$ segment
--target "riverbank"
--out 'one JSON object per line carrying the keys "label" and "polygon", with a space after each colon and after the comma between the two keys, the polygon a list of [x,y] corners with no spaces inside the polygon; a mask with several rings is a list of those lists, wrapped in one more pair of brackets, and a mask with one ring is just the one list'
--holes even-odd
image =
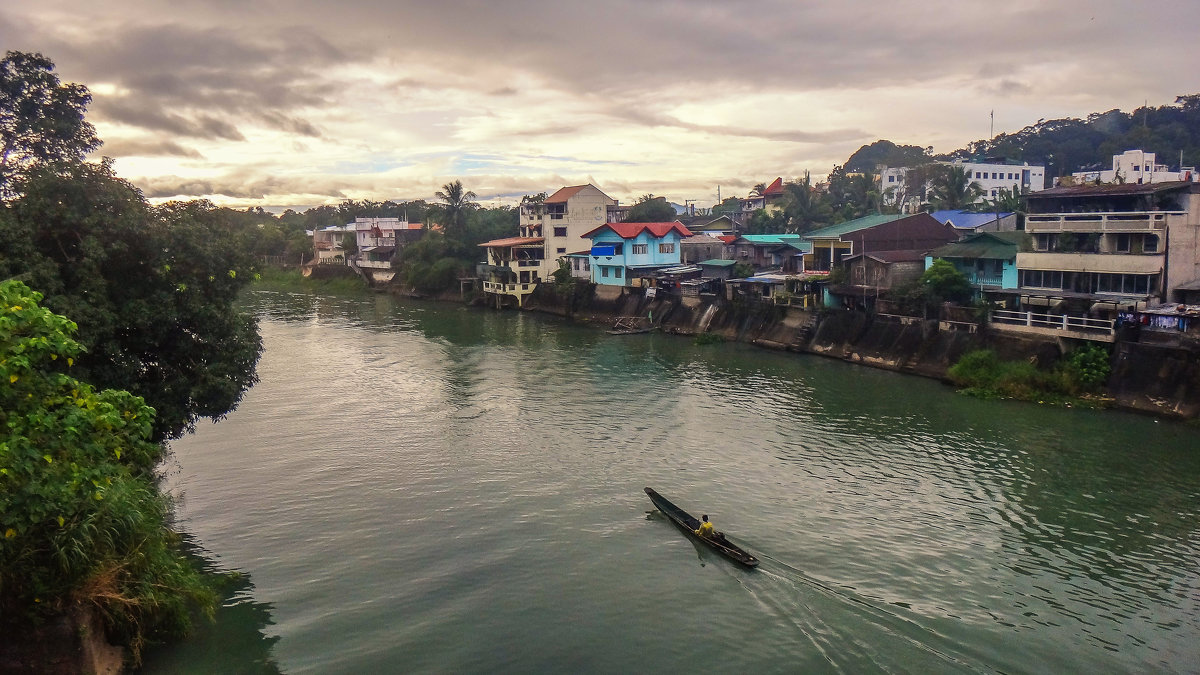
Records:
{"label": "riverbank", "polygon": [[[648,298],[627,289],[601,286],[568,311],[568,303],[544,286],[532,295],[526,309],[567,317],[575,321],[607,328],[617,316],[653,316],[664,332],[689,336],[712,333],[726,340],[749,343],[770,349],[818,355],[872,367],[948,381],[948,370],[966,354],[978,350],[991,350],[1003,361],[1027,361],[1046,371],[1054,367],[1078,342],[1045,336],[1004,333],[952,322],[850,311],[815,311],[757,303],[738,303],[719,298],[680,297]],[[1200,355],[1185,348],[1121,341],[1113,345],[1110,376],[1103,393],[1083,401],[1088,405],[1109,406],[1189,421],[1200,417]]]}

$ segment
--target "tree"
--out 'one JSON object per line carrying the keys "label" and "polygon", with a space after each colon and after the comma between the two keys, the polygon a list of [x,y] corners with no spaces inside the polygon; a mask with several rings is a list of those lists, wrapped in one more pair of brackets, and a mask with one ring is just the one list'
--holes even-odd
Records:
{"label": "tree", "polygon": [[193,602],[211,613],[217,599],[210,586],[178,550],[177,538],[167,525],[171,503],[155,489],[153,470],[164,448],[151,440],[154,411],[130,392],[109,389],[101,391],[62,372],[73,368],[84,347],[72,338],[76,324],[39,306],[42,296],[19,281],[0,282],[0,469],[0,629],[11,639],[48,617],[82,606],[99,608],[110,636],[131,647],[135,661],[144,642],[158,631],[179,634],[187,630]]}
{"label": "tree", "polygon": [[53,72],[54,63],[39,53],[8,51],[0,64],[0,197],[11,198],[15,181],[31,167],[43,163],[68,160],[82,160],[86,154],[99,147],[101,143],[95,134],[94,127],[83,118],[91,97],[86,87],[76,84],[63,84]]}
{"label": "tree", "polygon": [[631,207],[624,222],[670,222],[675,220],[678,216],[674,208],[663,198],[648,194],[640,198],[637,204]]}
{"label": "tree", "polygon": [[810,173],[806,172],[801,181],[784,183],[785,196],[784,207],[789,231],[802,233],[830,223],[832,218],[832,209],[824,195],[812,187]]}
{"label": "tree", "polygon": [[940,166],[932,178],[931,197],[930,201],[940,209],[961,209],[975,202],[983,193],[983,189],[980,184],[972,180],[970,175],[965,167],[958,165]]}
{"label": "tree", "polygon": [[461,240],[466,233],[468,216],[477,206],[474,202],[476,194],[471,191],[465,190],[460,179],[444,185],[442,190],[436,192],[435,196],[444,202],[439,206],[438,217],[442,222],[443,230],[447,237]]}
{"label": "tree", "polygon": [[944,301],[965,302],[970,298],[971,292],[970,280],[951,263],[943,259],[939,258],[934,260],[921,276],[920,283],[925,290],[930,303],[939,304]]}
{"label": "tree", "polygon": [[255,368],[262,347],[255,321],[233,306],[241,289],[254,277],[253,258],[225,212],[204,201],[151,208],[136,189],[113,174],[111,164],[72,163],[36,167],[21,184],[22,195],[0,214],[0,278],[18,277],[44,293],[49,309],[76,318],[80,341],[86,348],[77,365],[80,377],[102,387],[128,390],[143,398],[156,410],[154,440],[177,437],[191,429],[200,417],[218,419],[236,407],[244,392],[257,380]]}

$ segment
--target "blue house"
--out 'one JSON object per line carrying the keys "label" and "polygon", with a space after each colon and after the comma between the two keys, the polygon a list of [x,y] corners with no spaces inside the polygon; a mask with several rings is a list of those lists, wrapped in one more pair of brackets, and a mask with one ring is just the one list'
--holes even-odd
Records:
{"label": "blue house", "polygon": [[1016,263],[1017,254],[1023,247],[1028,251],[1030,236],[1021,231],[1000,232],[981,232],[969,235],[960,241],[944,245],[929,252],[926,257],[925,268],[929,267],[935,259],[943,259],[953,264],[955,268],[966,276],[973,287],[981,291],[1018,288],[1018,275]]}
{"label": "blue house", "polygon": [[676,221],[664,223],[607,223],[581,236],[592,241],[590,253],[592,282],[602,285],[633,286],[635,279],[651,276],[656,270],[681,265],[681,240],[693,234],[681,223]]}

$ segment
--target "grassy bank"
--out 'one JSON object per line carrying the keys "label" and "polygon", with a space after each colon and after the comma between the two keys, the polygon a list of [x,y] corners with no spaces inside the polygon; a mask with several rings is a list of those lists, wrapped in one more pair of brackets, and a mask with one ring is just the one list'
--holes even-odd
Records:
{"label": "grassy bank", "polygon": [[366,283],[351,271],[349,276],[303,277],[298,269],[290,268],[266,267],[260,271],[251,287],[269,290],[283,290],[334,293],[361,293],[368,290]]}
{"label": "grassy bank", "polygon": [[1003,361],[992,350],[979,350],[968,353],[947,371],[947,375],[952,382],[960,387],[962,393],[982,398],[1003,398],[1061,405],[1105,406],[1112,401],[1100,395],[1111,371],[1108,350],[1097,345],[1086,345],[1071,352],[1052,369],[1044,370],[1028,361]]}

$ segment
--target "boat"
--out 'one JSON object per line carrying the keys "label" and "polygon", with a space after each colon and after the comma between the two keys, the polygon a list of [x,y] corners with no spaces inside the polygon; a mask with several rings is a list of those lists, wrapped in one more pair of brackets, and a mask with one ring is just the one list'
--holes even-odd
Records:
{"label": "boat", "polygon": [[627,316],[616,317],[612,328],[606,332],[611,335],[625,335],[647,333],[651,332],[657,328],[649,317]]}
{"label": "boat", "polygon": [[758,559],[729,541],[723,533],[717,533],[712,537],[702,537],[694,533],[700,526],[700,521],[662,496],[650,487],[646,487],[645,491],[657,508],[673,522],[687,533],[692,538],[708,546],[722,555],[740,564],[750,568],[757,567],[759,563]]}

